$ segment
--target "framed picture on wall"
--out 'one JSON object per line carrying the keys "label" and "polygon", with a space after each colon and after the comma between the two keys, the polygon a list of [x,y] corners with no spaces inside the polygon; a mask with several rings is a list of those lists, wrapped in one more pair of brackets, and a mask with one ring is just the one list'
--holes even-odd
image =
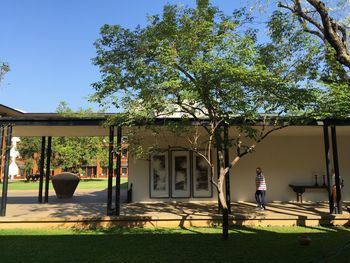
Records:
{"label": "framed picture on wall", "polygon": [[189,198],[190,196],[191,190],[190,181],[191,183],[190,176],[190,163],[189,152],[187,151],[172,151],[171,154],[172,177],[172,197],[179,198]]}
{"label": "framed picture on wall", "polygon": [[210,167],[206,161],[203,157],[195,153],[193,155],[193,197],[212,197],[212,185],[210,181],[211,177],[211,174]]}
{"label": "framed picture on wall", "polygon": [[168,154],[169,153],[166,152],[162,153],[158,153],[151,156],[150,165],[150,197],[157,198],[169,197],[169,179],[168,158]]}

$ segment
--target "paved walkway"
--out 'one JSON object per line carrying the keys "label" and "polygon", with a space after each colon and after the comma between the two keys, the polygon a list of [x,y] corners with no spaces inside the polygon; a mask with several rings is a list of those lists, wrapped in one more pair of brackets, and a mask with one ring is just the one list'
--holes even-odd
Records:
{"label": "paved walkway", "polygon": [[[106,217],[106,206],[107,194],[106,190],[78,190],[72,199],[57,199],[53,192],[49,197],[49,203],[43,204],[38,204],[37,191],[32,191],[24,190],[22,191],[9,191],[6,217],[0,218],[0,228],[4,223],[23,222],[59,222],[98,221],[119,221],[128,226],[132,225],[143,226],[149,225],[154,226],[160,226],[160,222],[168,222],[164,225],[184,225],[186,221],[191,225],[195,225],[195,221],[201,225],[211,225],[219,223],[222,217],[218,213],[216,202],[174,203],[141,203],[121,204],[121,217]],[[232,204],[232,214],[229,218],[233,224],[244,225],[303,225],[334,224],[337,222],[342,225],[350,225],[350,215],[346,208],[349,204],[344,204],[344,213],[341,215],[330,215],[328,212],[328,203],[298,203],[294,202],[286,203],[277,202],[269,203],[267,209],[263,211],[255,209],[255,204],[251,202],[236,202]],[[124,201],[126,200],[126,192],[124,189],[121,194]]]}
{"label": "paved walkway", "polygon": [[[91,189],[87,190],[77,190],[72,198],[68,199],[58,199],[53,191],[49,195],[49,199],[48,203],[38,204],[38,190],[13,190],[8,192],[7,207],[6,218],[29,218],[52,217],[73,217],[78,216],[82,217],[89,216],[105,216],[107,207],[107,190],[94,190]],[[121,198],[122,202],[126,202],[126,190],[121,190]],[[114,189],[112,199],[115,200]]]}

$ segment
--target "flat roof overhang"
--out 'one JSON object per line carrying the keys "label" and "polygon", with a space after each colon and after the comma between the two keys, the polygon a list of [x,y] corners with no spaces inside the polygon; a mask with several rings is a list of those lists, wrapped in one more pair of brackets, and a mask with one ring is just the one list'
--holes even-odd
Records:
{"label": "flat roof overhang", "polygon": [[12,125],[13,128],[12,135],[17,137],[34,136],[50,136],[54,137],[69,136],[108,136],[109,132],[109,127],[105,125],[107,118],[105,117],[89,118],[85,117],[83,118],[61,117],[39,118],[26,117],[16,118],[0,118],[0,125]]}
{"label": "flat roof overhang", "polygon": [[[109,128],[107,122],[109,116],[117,115],[119,114],[105,114],[100,116],[88,117],[62,117],[62,115],[56,114],[45,115],[35,114],[24,114],[20,117],[4,117],[0,118],[0,125],[13,125],[13,136],[19,137],[32,136],[50,136],[54,137],[69,136],[109,136]],[[321,121],[311,120],[306,122],[303,124],[292,124],[289,131],[284,131],[278,132],[280,135],[305,134],[311,135],[315,132],[311,132],[311,127],[321,127],[324,125],[350,126],[350,119],[329,119]],[[158,125],[164,125],[169,122],[181,122],[184,120],[180,118],[158,118],[151,124]],[[341,130],[348,135],[350,132],[350,127],[343,127]],[[234,126],[239,124],[239,119],[233,119],[230,125]],[[188,125],[198,125],[200,121],[189,121]],[[135,123],[135,126],[143,126],[147,124],[146,122],[142,122],[138,123]],[[303,125],[306,129],[298,129]],[[202,124],[206,122],[205,120],[200,120]]]}

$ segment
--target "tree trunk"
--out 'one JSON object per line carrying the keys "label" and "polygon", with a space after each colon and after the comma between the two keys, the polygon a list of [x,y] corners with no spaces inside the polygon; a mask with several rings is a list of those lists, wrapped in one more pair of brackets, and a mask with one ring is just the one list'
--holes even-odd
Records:
{"label": "tree trunk", "polygon": [[[217,188],[220,202],[222,207],[222,219],[223,239],[226,240],[228,239],[228,230],[229,226],[228,211],[229,213],[228,208],[226,200],[224,193],[225,181],[225,177],[229,171],[229,167],[230,167],[234,166],[240,159],[241,158],[237,156],[230,164],[231,165],[227,164],[228,167],[225,167],[225,163],[221,161],[220,164],[220,174],[218,180]],[[224,160],[222,158],[222,152],[219,152],[221,157],[221,158],[218,159]]]}
{"label": "tree trunk", "polygon": [[228,215],[228,209],[226,201],[224,194],[223,188],[224,184],[223,181],[220,180],[219,185],[220,186],[219,191],[219,197],[220,203],[222,207],[222,229],[223,239],[226,240],[228,239],[228,230],[229,226]]}

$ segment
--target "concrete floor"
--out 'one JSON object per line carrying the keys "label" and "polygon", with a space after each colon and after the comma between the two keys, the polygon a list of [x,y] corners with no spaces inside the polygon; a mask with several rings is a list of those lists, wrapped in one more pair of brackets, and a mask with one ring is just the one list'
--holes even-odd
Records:
{"label": "concrete floor", "polygon": [[[98,189],[99,190],[77,190],[72,198],[68,199],[58,199],[53,191],[49,195],[48,203],[38,204],[38,190],[13,190],[8,192],[6,218],[24,218],[22,219],[31,218],[38,218],[43,217],[47,218],[52,217],[73,217],[78,216],[82,217],[91,216],[105,216],[107,207],[107,191]],[[126,201],[126,191],[122,189],[121,194],[122,203]],[[115,200],[114,189],[112,199]]]}
{"label": "concrete floor", "polygon": [[[49,203],[43,204],[38,204],[37,191],[22,190],[24,191],[9,191],[7,206],[6,217],[0,218],[0,229],[6,226],[19,227],[18,223],[32,226],[41,226],[45,223],[55,226],[61,226],[69,221],[71,226],[79,222],[86,224],[90,222],[109,222],[115,225],[132,226],[182,226],[186,225],[195,226],[219,225],[222,217],[218,213],[216,202],[172,203],[133,203],[129,204],[123,203],[121,207],[121,213],[120,217],[106,216],[106,206],[107,194],[106,190],[78,190],[72,199],[58,199],[52,192],[49,197]],[[350,225],[350,215],[346,208],[349,204],[344,203],[344,210],[342,215],[329,215],[327,203],[301,203],[291,202],[287,203],[275,202],[269,203],[266,211],[256,210],[254,202],[233,202],[232,206],[231,224],[242,225],[316,225],[324,224]],[[126,201],[126,191],[121,192],[122,201]]]}

